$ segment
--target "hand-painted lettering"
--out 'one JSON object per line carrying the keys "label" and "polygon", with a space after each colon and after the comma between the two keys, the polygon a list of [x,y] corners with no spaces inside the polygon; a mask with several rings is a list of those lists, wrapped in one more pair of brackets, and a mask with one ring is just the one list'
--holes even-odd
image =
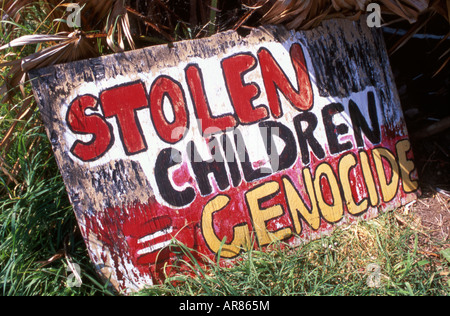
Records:
{"label": "hand-painted lettering", "polygon": [[225,59],[221,62],[225,80],[230,99],[239,119],[241,124],[251,124],[263,119],[268,118],[268,112],[266,106],[260,105],[255,107],[252,101],[260,96],[260,87],[255,83],[246,83],[243,76],[257,67],[257,60],[251,53],[243,53],[231,56]]}
{"label": "hand-painted lettering", "polygon": [[283,228],[276,231],[269,231],[267,228],[267,222],[284,214],[284,208],[279,204],[273,205],[265,208],[261,206],[265,201],[269,201],[278,194],[280,193],[280,186],[278,182],[274,181],[270,181],[249,191],[245,194],[246,200],[253,222],[254,229],[256,233],[257,239],[260,246],[264,246],[278,240],[282,240],[292,235],[290,228]]}
{"label": "hand-painted lettering", "polygon": [[207,136],[211,134],[233,128],[237,125],[235,118],[232,114],[226,114],[219,117],[213,117],[204,86],[204,82],[200,67],[196,64],[191,64],[185,69],[188,86],[194,107],[197,119],[201,123],[200,128],[204,136]]}
{"label": "hand-painted lettering", "polygon": [[[222,253],[226,257],[234,257],[239,254],[241,250],[250,245],[250,226],[255,234],[256,240],[260,246],[265,246],[277,240],[284,240],[301,235],[304,231],[304,227],[308,227],[314,231],[319,230],[326,223],[336,224],[342,220],[346,211],[353,216],[360,216],[366,213],[370,207],[378,206],[381,196],[384,201],[392,197],[398,191],[400,179],[406,183],[416,181],[411,179],[411,169],[410,160],[405,160],[404,156],[410,149],[409,140],[403,140],[397,143],[397,160],[394,154],[385,148],[379,147],[369,151],[362,151],[357,155],[351,152],[341,156],[334,168],[331,163],[324,162],[314,168],[306,167],[302,170],[302,176],[296,181],[288,175],[283,175],[277,179],[264,181],[243,193],[248,216],[243,218],[241,223],[234,227],[234,237],[232,243],[225,243],[218,238],[213,224],[212,215],[230,206],[233,201],[233,196],[219,195],[211,199],[203,210],[202,223],[204,237],[211,251],[217,254],[222,244]],[[352,183],[358,178],[364,184],[365,190],[360,191],[357,198],[352,189]],[[269,224],[282,217],[287,217],[286,225],[277,225],[277,229],[269,229]],[[383,164],[388,164],[391,175],[387,177]],[[402,168],[406,171],[402,177],[399,172]],[[379,182],[378,189],[375,180]],[[240,198],[236,194],[234,198]]]}
{"label": "hand-painted lettering", "polygon": [[[174,144],[181,140],[183,136],[182,134],[177,137],[171,132],[174,130],[183,129],[187,132],[189,120],[188,122],[189,115],[184,92],[180,84],[173,79],[167,76],[159,76],[154,82],[150,91],[150,113],[156,130],[161,139],[170,144]],[[163,105],[165,101],[171,103],[174,118],[173,122],[169,122],[164,113],[164,107]]]}
{"label": "hand-painted lettering", "polygon": [[94,97],[89,95],[85,95],[74,100],[69,107],[67,115],[67,122],[71,131],[79,135],[91,135],[91,140],[87,142],[76,140],[69,152],[81,160],[86,162],[95,160],[101,158],[113,144],[114,138],[112,128],[101,115],[94,113],[87,116],[86,111],[88,109],[97,110],[99,105],[98,100]]}
{"label": "hand-painted lettering", "polygon": [[219,239],[214,231],[213,218],[214,214],[226,208],[230,201],[229,197],[225,195],[219,195],[207,203],[203,210],[201,223],[202,227],[202,232],[206,242],[211,251],[216,254],[220,253],[221,257],[226,258],[234,258],[242,251],[251,248],[250,237],[250,232],[246,223],[233,227],[234,237],[230,243],[228,244]]}
{"label": "hand-painted lettering", "polygon": [[[251,235],[260,246],[265,246],[277,240],[286,240],[309,231],[318,231],[324,226],[341,222],[347,213],[352,216],[361,216],[380,204],[392,201],[401,189],[407,194],[418,190],[414,164],[410,157],[411,146],[407,139],[400,140],[393,149],[380,146],[383,136],[374,92],[370,89],[343,100],[332,100],[315,111],[312,87],[302,48],[299,44],[292,44],[290,51],[290,62],[295,74],[295,81],[290,80],[282,67],[267,48],[259,48],[256,58],[252,53],[239,53],[224,58],[220,63],[226,92],[231,106],[226,114],[213,115],[211,91],[207,91],[200,63],[189,63],[184,70],[185,85],[166,75],[160,75],[154,80],[147,94],[143,81],[106,89],[97,98],[88,94],[77,98],[68,107],[67,122],[71,132],[78,136],[70,152],[81,161],[95,161],[107,153],[115,143],[113,128],[117,128],[126,156],[133,157],[145,152],[155,152],[157,156],[153,169],[159,196],[166,205],[180,209],[191,207],[201,209],[201,229],[203,240],[209,251],[224,258],[234,258],[243,250],[252,246]],[[261,87],[255,82],[250,82],[247,75],[259,69],[268,104],[253,104],[262,95]],[[219,219],[231,212],[238,214],[226,232],[217,230]],[[154,131],[164,145],[163,149],[154,150],[144,137]],[[195,116],[201,141],[190,135],[190,106]],[[153,128],[141,125],[139,117],[150,113]],[[138,264],[146,264],[155,258],[154,254],[139,257]],[[180,169],[190,174],[181,178],[173,171]],[[249,128],[259,131],[248,136]],[[285,111],[289,113],[289,119],[284,121]],[[189,134],[186,143],[180,142]],[[187,92],[190,96],[189,103],[185,96]],[[281,102],[281,94],[287,101]]]}
{"label": "hand-painted lettering", "polygon": [[142,128],[137,117],[137,111],[148,107],[148,99],[142,82],[129,85],[121,86],[104,91],[100,96],[103,112],[106,118],[116,117],[119,130],[120,137],[127,155],[133,155],[147,150],[147,145],[142,133]]}
{"label": "hand-painted lettering", "polygon": [[[237,33],[219,34],[209,38],[164,45],[70,65],[36,71],[36,94],[40,105],[55,152],[80,222],[80,227],[96,265],[122,291],[134,290],[186,271],[186,266],[220,258],[219,265],[233,263],[242,252],[254,248],[293,247],[331,232],[336,226],[376,217],[381,212],[396,208],[417,198],[419,187],[412,151],[396,93],[385,89],[392,81],[391,74],[383,69],[386,58],[370,58],[367,48],[380,42],[376,35],[362,30],[358,23],[336,23],[323,26],[331,32],[319,37],[321,29],[300,34],[273,27],[257,28],[249,35],[236,41]],[[349,36],[336,54],[331,46],[342,39],[342,35]],[[55,81],[64,77],[65,88]]]}
{"label": "hand-painted lettering", "polygon": [[272,55],[269,50],[265,48],[261,48],[258,53],[258,57],[264,82],[269,104],[272,114],[276,119],[283,115],[281,103],[278,91],[280,91],[288,100],[294,108],[300,111],[310,110],[313,105],[313,96],[312,87],[303,51],[300,45],[295,43],[291,46],[290,53],[292,63],[296,72],[297,88],[290,82],[285,73]]}

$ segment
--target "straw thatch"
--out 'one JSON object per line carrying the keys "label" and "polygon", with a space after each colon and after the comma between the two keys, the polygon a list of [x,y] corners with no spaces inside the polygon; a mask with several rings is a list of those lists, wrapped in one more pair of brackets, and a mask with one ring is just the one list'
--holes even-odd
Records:
{"label": "straw thatch", "polygon": [[[345,18],[354,19],[358,18],[361,14],[366,12],[367,6],[374,1],[368,0],[284,0],[280,1],[270,1],[273,3],[270,9],[262,19],[263,23],[278,24],[285,24],[288,28],[297,29],[307,29],[315,26],[325,19],[334,18]],[[376,2],[381,4],[384,13],[394,14],[412,23],[416,22],[418,18],[424,11],[428,9],[430,2],[429,0],[381,0]]]}

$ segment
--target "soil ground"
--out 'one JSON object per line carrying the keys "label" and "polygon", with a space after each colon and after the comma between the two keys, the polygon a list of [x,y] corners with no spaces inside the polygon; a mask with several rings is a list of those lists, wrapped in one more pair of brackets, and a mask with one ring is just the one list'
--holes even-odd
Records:
{"label": "soil ground", "polygon": [[[395,215],[400,224],[417,231],[417,252],[422,255],[426,261],[431,262],[436,266],[439,273],[450,286],[450,273],[447,260],[441,252],[450,248],[450,187],[449,183],[450,177],[450,161],[449,157],[450,131],[447,132],[437,136],[414,142],[413,147],[415,150],[415,159],[419,174],[422,193],[421,197],[417,201],[398,210]],[[414,250],[415,238],[411,238],[408,247]]]}
{"label": "soil ground", "polygon": [[[411,39],[399,50],[391,55],[391,64],[395,77],[412,144],[422,195],[417,201],[400,209],[396,214],[400,223],[420,232],[418,242],[418,251],[429,258],[442,259],[441,251],[450,248],[450,100],[450,77],[449,52],[448,23],[436,17],[427,26],[420,30],[421,35],[432,34],[442,37],[419,36]],[[385,34],[387,48],[392,47],[401,37],[394,34]],[[441,126],[437,131],[435,128]]]}
{"label": "soil ground", "polygon": [[450,172],[450,161],[449,157],[450,153],[445,151],[450,143],[450,131],[433,138],[414,143],[416,165],[419,173],[422,196],[414,203],[403,208],[403,215],[409,217],[416,229],[423,231],[425,233],[420,234],[419,243],[420,249],[425,255],[438,256],[440,251],[446,249],[450,248]]}

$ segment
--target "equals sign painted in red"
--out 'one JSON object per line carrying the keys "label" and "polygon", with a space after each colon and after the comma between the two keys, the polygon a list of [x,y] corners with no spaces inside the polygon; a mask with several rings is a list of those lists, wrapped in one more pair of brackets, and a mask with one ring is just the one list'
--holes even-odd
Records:
{"label": "equals sign painted in red", "polygon": [[170,254],[168,247],[171,243],[172,239],[172,234],[174,230],[170,217],[166,216],[161,216],[144,223],[135,223],[127,225],[129,231],[133,229],[130,233],[127,239],[130,249],[139,265],[152,264],[157,263],[155,261],[162,262],[168,259]]}

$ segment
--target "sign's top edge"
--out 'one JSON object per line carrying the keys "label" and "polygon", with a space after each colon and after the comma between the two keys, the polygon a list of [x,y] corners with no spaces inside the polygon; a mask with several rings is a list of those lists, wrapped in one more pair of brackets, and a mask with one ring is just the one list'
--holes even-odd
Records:
{"label": "sign's top edge", "polygon": [[236,30],[228,30],[214,34],[208,37],[193,39],[187,39],[179,41],[149,46],[137,49],[117,53],[113,53],[96,57],[89,58],[76,61],[57,64],[40,68],[33,69],[29,71],[30,77],[36,77],[54,70],[54,69],[63,70],[68,67],[71,67],[77,64],[93,63],[91,61],[103,61],[120,56],[128,56],[141,53],[150,50],[156,52],[162,50],[176,50],[186,46],[186,44],[199,43],[208,43],[216,41],[219,46],[222,43],[231,42],[234,40],[237,42],[242,42],[249,38],[260,36],[264,34],[269,35],[275,39],[278,38],[282,38],[298,31],[289,30],[282,25],[265,25],[255,28],[253,28],[248,35],[240,35]]}
{"label": "sign's top edge", "polygon": [[130,56],[137,55],[145,51],[151,51],[155,53],[165,50],[175,50],[183,48],[188,44],[197,43],[210,43],[216,41],[216,46],[223,45],[228,45],[233,42],[238,43],[246,42],[253,38],[257,38],[264,35],[270,36],[274,41],[282,41],[291,35],[298,33],[306,34],[329,24],[338,23],[356,23],[359,21],[352,21],[348,19],[340,18],[333,18],[322,22],[319,26],[310,30],[289,30],[283,25],[278,25],[268,24],[251,29],[249,35],[242,35],[238,32],[234,30],[229,30],[217,33],[211,36],[197,39],[188,39],[169,43],[150,46],[124,52],[116,53],[70,62],[53,65],[41,68],[33,69],[29,71],[31,77],[38,77],[47,73],[54,72],[54,70],[64,71],[77,65],[88,64],[98,64],[100,60],[102,62],[107,60],[116,58],[119,56]]}

